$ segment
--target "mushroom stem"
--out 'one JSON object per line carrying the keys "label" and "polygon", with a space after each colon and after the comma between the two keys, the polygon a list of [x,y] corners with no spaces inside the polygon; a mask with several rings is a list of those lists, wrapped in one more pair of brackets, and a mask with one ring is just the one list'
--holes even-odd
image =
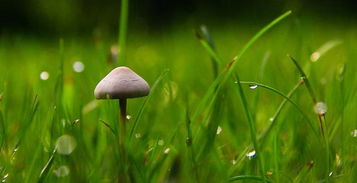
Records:
{"label": "mushroom stem", "polygon": [[119,99],[120,115],[119,120],[120,118],[120,125],[119,123],[120,129],[121,144],[124,148],[126,129],[126,111],[127,99],[125,98],[123,99]]}
{"label": "mushroom stem", "polygon": [[124,99],[119,99],[120,111],[120,120],[123,125],[122,128],[123,126],[124,134],[125,134],[126,118],[126,110],[127,100],[126,98]]}
{"label": "mushroom stem", "polygon": [[120,150],[122,155],[123,167],[122,166],[123,170],[121,177],[123,180],[123,182],[128,182],[126,181],[127,179],[126,175],[127,173],[127,168],[125,147],[126,121],[126,113],[127,99],[125,98],[121,98],[123,99],[119,99],[119,105],[120,111],[119,120],[120,132],[119,136]]}

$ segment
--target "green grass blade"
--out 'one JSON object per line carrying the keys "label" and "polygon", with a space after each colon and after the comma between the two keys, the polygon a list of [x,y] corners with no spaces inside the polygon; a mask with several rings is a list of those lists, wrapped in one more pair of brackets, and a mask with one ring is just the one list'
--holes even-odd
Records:
{"label": "green grass blade", "polygon": [[45,179],[48,174],[50,169],[52,166],[54,159],[56,151],[56,148],[52,153],[49,159],[41,171],[38,181],[38,183],[40,183],[44,182]]}
{"label": "green grass blade", "polygon": [[118,61],[117,61],[119,65],[125,65],[126,44],[127,32],[128,17],[128,13],[129,5],[128,0],[121,0],[121,8],[119,20],[119,26],[118,46]]}
{"label": "green grass blade", "polygon": [[238,62],[249,48],[265,33],[275,25],[286,17],[291,14],[291,11],[287,11],[287,12],[283,14],[274,20],[266,26],[253,36],[243,48],[237,57],[234,58],[227,66],[224,71],[220,73],[216,79],[211,85],[204,96],[197,108],[193,116],[192,120],[195,121],[197,118],[209,101],[209,99],[215,98],[215,96],[219,91],[225,83],[226,80],[232,75],[233,71],[237,65]]}
{"label": "green grass blade", "polygon": [[[317,114],[319,121],[321,131],[325,145],[325,153],[326,158],[325,162],[326,164],[325,177],[326,182],[329,182],[330,176],[329,178],[330,168],[330,153],[329,136],[328,131],[326,128],[326,121],[325,114]],[[299,71],[302,78],[305,83],[307,89],[312,100],[314,105],[318,102],[318,101],[315,94],[314,93],[311,85],[308,78],[302,68],[299,64],[296,59],[289,55],[288,56],[290,59],[292,61]]]}
{"label": "green grass blade", "polygon": [[[272,130],[276,128],[277,124],[277,122],[276,122],[282,110],[288,101],[287,99],[284,99],[280,104],[273,116],[272,119],[271,123],[268,127],[264,129],[260,136],[258,136],[258,141],[260,145],[265,143],[265,139],[266,140],[268,135],[270,134]],[[250,144],[241,152],[239,156],[237,156],[236,161],[237,163],[231,168],[230,173],[231,174],[240,166],[243,161],[244,158],[248,151],[252,149],[253,148],[253,144]],[[297,90],[301,85],[303,83],[299,81],[289,92],[287,95],[287,97],[291,98],[291,97]]]}
{"label": "green grass blade", "polygon": [[241,99],[241,100],[246,117],[248,121],[250,132],[251,140],[253,144],[254,149],[256,152],[256,157],[258,158],[259,164],[259,170],[264,181],[265,182],[266,182],[264,178],[265,177],[265,173],[264,160],[262,152],[261,153],[260,148],[257,139],[256,131],[255,122],[252,117],[251,113],[249,109],[248,103],[241,84],[240,81],[239,76],[236,72],[235,77],[236,81],[238,81],[237,86],[237,91]]}
{"label": "green grass blade", "polygon": [[216,52],[213,41],[208,30],[206,26],[201,26],[200,32],[199,30],[197,30],[195,31],[195,35],[202,45],[210,55],[212,58],[213,63],[214,67],[215,70],[218,71],[218,67],[222,65],[223,64],[223,60],[220,55]]}
{"label": "green grass blade", "polygon": [[308,117],[297,104],[293,101],[287,96],[280,91],[274,88],[267,85],[262,84],[260,83],[248,81],[240,81],[241,84],[254,85],[264,88],[275,93],[284,98],[294,106],[304,118],[308,123],[308,124],[316,136],[318,137],[318,134],[314,127],[312,122]]}
{"label": "green grass blade", "polygon": [[307,76],[300,65],[299,64],[296,59],[289,55],[288,56],[290,59],[294,64],[300,73],[301,77],[305,83],[306,88],[307,88],[310,95],[312,99],[314,104],[317,103],[317,99],[312,88]]}
{"label": "green grass blade", "polygon": [[272,182],[268,179],[257,176],[251,175],[241,175],[239,176],[235,176],[230,178],[229,181],[230,182],[242,181],[247,180],[253,180],[257,181]]}
{"label": "green grass blade", "polygon": [[149,102],[153,95],[153,93],[155,93],[157,89],[158,85],[163,79],[167,74],[170,71],[168,70],[164,70],[156,80],[152,86],[151,88],[151,92],[150,92],[149,96],[147,96],[145,100],[141,106],[137,114],[137,116],[130,131],[129,140],[129,142],[132,138],[133,134],[134,134],[137,127],[142,117],[144,111]]}

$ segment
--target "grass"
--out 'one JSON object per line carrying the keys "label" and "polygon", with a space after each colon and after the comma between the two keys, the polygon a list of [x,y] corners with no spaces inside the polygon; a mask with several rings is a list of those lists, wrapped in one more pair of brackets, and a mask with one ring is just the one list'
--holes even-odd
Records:
{"label": "grass", "polygon": [[[128,100],[128,113],[131,117],[128,122],[126,155],[128,180],[135,182],[291,182],[353,182],[357,181],[356,172],[355,137],[350,133],[357,128],[355,121],[357,82],[355,75],[357,64],[353,61],[356,56],[356,26],[345,27],[341,32],[341,27],[300,19],[293,15],[280,22],[290,11],[266,26],[262,25],[252,27],[234,24],[226,25],[214,24],[199,28],[197,40],[190,29],[169,31],[160,36],[151,36],[133,31],[123,39],[131,40],[126,44],[125,63],[148,81],[152,90],[147,98]],[[10,182],[115,182],[120,180],[122,162],[118,141],[118,101],[94,101],[93,90],[98,81],[113,68],[108,62],[108,55],[114,39],[110,37],[101,37],[99,42],[88,38],[64,38],[60,40],[44,40],[18,35],[0,35],[0,178]],[[76,144],[74,151],[67,155],[56,152],[56,140],[65,133],[75,138]],[[320,101],[327,103],[328,110],[322,118],[314,112],[313,105]],[[85,65],[84,72],[74,72],[73,63],[78,60]],[[50,74],[48,80],[41,80],[39,76],[44,70]],[[311,54],[321,52],[317,60],[311,61]],[[253,150],[257,152],[251,159],[245,155]],[[293,55],[295,59],[292,63],[287,54]],[[231,59],[240,50],[235,62]],[[323,126],[324,133],[319,131],[321,121]],[[257,89],[251,89],[251,85],[257,85]]]}

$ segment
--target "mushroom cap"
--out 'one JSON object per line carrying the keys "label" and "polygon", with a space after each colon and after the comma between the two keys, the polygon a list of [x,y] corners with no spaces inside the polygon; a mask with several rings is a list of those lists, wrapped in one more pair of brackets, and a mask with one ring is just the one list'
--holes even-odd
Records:
{"label": "mushroom cap", "polygon": [[148,83],[142,78],[137,74],[129,68],[124,66],[122,66],[114,69],[99,82],[96,87],[94,91],[94,96],[95,94],[96,99],[119,99],[134,98],[146,96],[149,94],[150,90]]}

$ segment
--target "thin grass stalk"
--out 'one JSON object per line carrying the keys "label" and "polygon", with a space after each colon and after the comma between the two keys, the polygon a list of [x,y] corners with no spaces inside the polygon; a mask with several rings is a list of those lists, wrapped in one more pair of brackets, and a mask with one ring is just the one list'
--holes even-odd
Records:
{"label": "thin grass stalk", "polygon": [[260,83],[248,81],[240,81],[241,84],[256,85],[263,88],[267,89],[281,96],[286,99],[298,110],[308,123],[308,124],[313,131],[316,136],[318,136],[318,134],[315,129],[312,122],[311,121],[308,117],[297,104],[284,94],[280,91],[274,88]]}
{"label": "thin grass stalk", "polygon": [[[209,101],[207,101],[211,98],[215,98],[215,96],[225,83],[225,82],[232,74],[238,62],[241,58],[252,45],[265,33],[275,25],[285,18],[292,13],[290,12],[292,11],[287,11],[287,12],[281,15],[277,18],[264,27],[249,40],[244,46],[237,57],[233,57],[235,58],[226,66],[224,71],[219,74],[216,79],[211,85],[204,96],[196,110],[193,116],[192,120],[195,121],[206,105]],[[211,54],[216,52],[214,52],[208,51]]]}
{"label": "thin grass stalk", "polygon": [[188,105],[187,104],[186,115],[186,125],[187,133],[186,144],[191,161],[191,166],[192,170],[194,173],[195,181],[198,182],[199,182],[199,176],[197,168],[197,164],[196,162],[194,150],[192,146],[193,138],[191,127],[191,121],[189,115]]}
{"label": "thin grass stalk", "polygon": [[242,103],[245,113],[247,119],[249,124],[250,133],[251,139],[253,143],[254,149],[256,153],[256,157],[258,158],[259,166],[259,170],[264,181],[265,182],[267,182],[265,178],[265,171],[263,159],[264,159],[259,146],[257,139],[256,132],[255,121],[253,121],[253,119],[249,110],[249,108],[248,103],[241,84],[240,81],[239,76],[236,72],[235,74],[235,78],[238,82],[238,91],[241,98]]}
{"label": "thin grass stalk", "polygon": [[[268,136],[275,127],[277,124],[277,122],[276,122],[283,108],[288,101],[285,97],[284,99],[280,104],[273,116],[273,120],[271,121],[271,125],[264,129],[260,136],[258,136],[258,141],[260,145],[265,144],[266,137]],[[252,147],[254,145],[250,144],[243,150],[239,156],[237,156],[236,162],[237,162],[235,166],[234,165],[230,171],[230,175],[231,174],[238,168],[246,154]],[[302,83],[300,80],[289,92],[287,95],[288,98],[292,98],[291,97],[297,90],[302,84]]]}
{"label": "thin grass stalk", "polygon": [[119,65],[125,65],[126,44],[127,35],[128,19],[128,9],[129,5],[128,0],[121,0],[121,4],[119,21],[118,46],[118,54],[117,61]]}
{"label": "thin grass stalk", "polygon": [[229,181],[229,182],[233,182],[243,180],[243,181],[246,180],[253,180],[257,181],[272,182],[269,179],[263,178],[257,176],[251,175],[242,175],[238,176],[235,176],[230,178]]}
{"label": "thin grass stalk", "polygon": [[[321,132],[325,145],[325,153],[326,157],[325,161],[326,165],[326,173],[325,171],[326,182],[329,182],[330,162],[330,157],[329,159],[330,154],[330,150],[329,139],[328,130],[325,128],[327,127],[326,122],[325,114],[317,114],[320,125]],[[307,76],[300,65],[299,64],[296,59],[289,55],[288,56],[290,59],[294,64],[300,73],[301,77],[304,82],[310,96],[312,100],[314,105],[316,105],[318,100],[317,99],[314,93],[308,78]]]}

